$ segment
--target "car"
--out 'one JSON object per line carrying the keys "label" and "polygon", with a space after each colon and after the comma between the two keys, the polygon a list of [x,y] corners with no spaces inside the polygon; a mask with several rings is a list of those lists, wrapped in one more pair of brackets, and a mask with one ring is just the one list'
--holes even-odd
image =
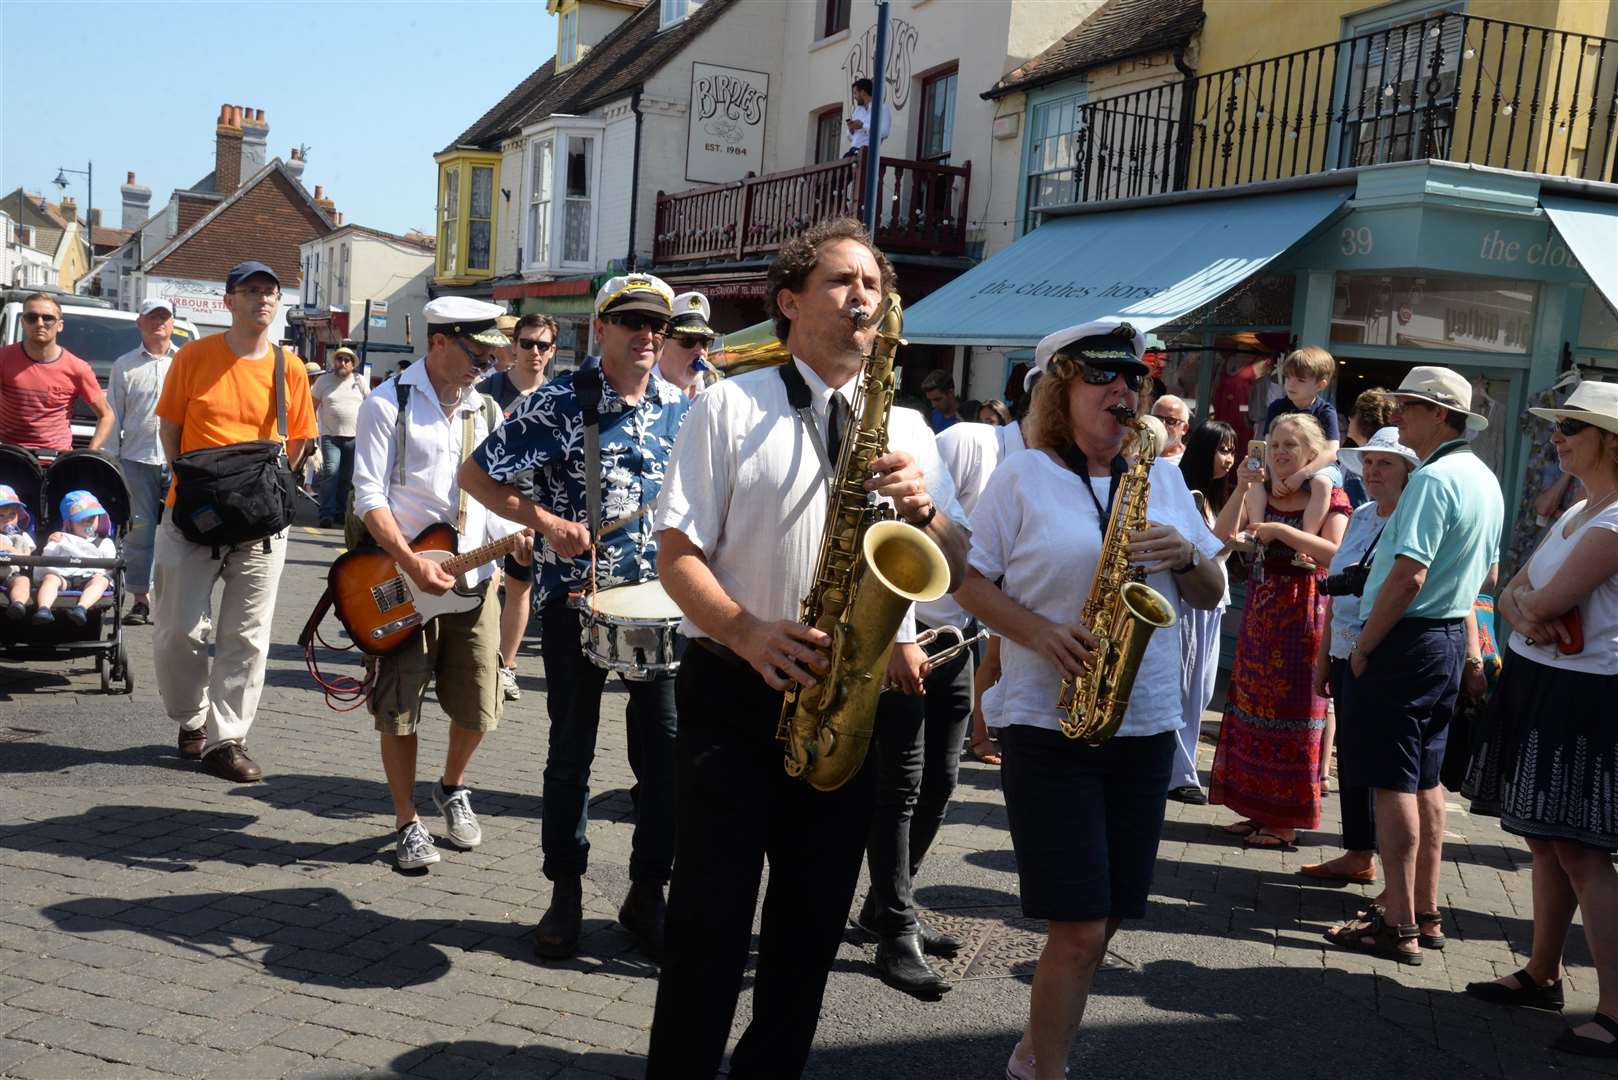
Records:
{"label": "car", "polygon": [[[90,364],[104,392],[108,389],[113,364],[118,357],[142,345],[135,313],[113,308],[107,301],[48,289],[31,290],[7,289],[0,293],[0,346],[23,340],[21,317],[24,298],[37,291],[54,297],[62,307],[64,322],[57,342]],[[88,445],[95,431],[95,414],[84,402],[75,402],[71,419],[73,446],[76,450]],[[176,348],[200,336],[196,326],[188,320],[176,319],[172,339]]]}

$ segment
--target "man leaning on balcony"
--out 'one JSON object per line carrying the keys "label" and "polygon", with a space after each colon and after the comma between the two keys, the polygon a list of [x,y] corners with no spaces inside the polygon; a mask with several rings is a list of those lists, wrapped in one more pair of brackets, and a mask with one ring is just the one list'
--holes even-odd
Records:
{"label": "man leaning on balcony", "polygon": [[[855,106],[846,122],[849,133],[850,146],[844,157],[855,157],[870,144],[870,107],[875,86],[870,78],[859,78],[852,83],[852,90]],[[885,102],[881,110],[879,143],[888,139],[891,127],[891,112]]]}

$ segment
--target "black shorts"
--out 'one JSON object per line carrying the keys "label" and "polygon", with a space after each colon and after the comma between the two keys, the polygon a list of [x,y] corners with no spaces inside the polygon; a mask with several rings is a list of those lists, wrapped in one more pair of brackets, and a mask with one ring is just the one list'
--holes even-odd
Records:
{"label": "black shorts", "polygon": [[1145,737],[1116,737],[1099,747],[1089,747],[1056,731],[1013,724],[1000,729],[1003,788],[1020,881],[1022,907],[1026,917],[1060,921],[1082,921],[1103,918],[1141,918],[1145,913],[1164,817],[1168,784],[1178,739],[1175,730]]}
{"label": "black shorts", "polygon": [[1364,673],[1357,678],[1346,665],[1339,695],[1338,735],[1342,749],[1338,757],[1342,784],[1413,794],[1439,786],[1450,723],[1458,695],[1466,647],[1465,620],[1406,619],[1398,622],[1368,660]]}
{"label": "black shorts", "polygon": [[520,582],[531,582],[533,578],[533,563],[525,564],[518,562],[513,556],[508,554],[504,559],[503,565],[505,574],[509,579]]}

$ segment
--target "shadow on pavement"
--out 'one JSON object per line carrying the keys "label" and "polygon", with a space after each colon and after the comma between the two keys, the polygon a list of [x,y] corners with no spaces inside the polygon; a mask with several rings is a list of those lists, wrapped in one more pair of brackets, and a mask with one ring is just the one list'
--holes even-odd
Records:
{"label": "shadow on pavement", "polygon": [[567,1075],[582,1077],[619,1077],[631,1080],[644,1076],[644,1059],[624,1053],[597,1050],[584,1055],[572,1054],[557,1048],[540,1045],[519,1047],[477,1040],[435,1042],[396,1057],[387,1065],[394,1073],[438,1077],[477,1077],[481,1080],[533,1080],[554,1075],[566,1067],[581,1070]]}
{"label": "shadow on pavement", "polygon": [[46,743],[31,739],[6,743],[0,775],[58,771],[89,764],[136,766],[152,767],[190,774],[197,773],[196,763],[179,758],[172,743],[128,747],[117,750],[103,750]]}
{"label": "shadow on pavement", "polygon": [[[270,773],[260,782],[237,789],[239,793],[278,809],[303,811],[329,817],[351,820],[383,817],[390,813],[392,804],[387,785],[380,780],[338,775],[302,773]],[[541,801],[538,795],[522,794],[475,786],[473,790],[474,807],[479,814],[538,820],[541,816]],[[417,781],[416,797],[418,806],[430,809],[433,779]],[[601,796],[592,799],[592,806]]]}

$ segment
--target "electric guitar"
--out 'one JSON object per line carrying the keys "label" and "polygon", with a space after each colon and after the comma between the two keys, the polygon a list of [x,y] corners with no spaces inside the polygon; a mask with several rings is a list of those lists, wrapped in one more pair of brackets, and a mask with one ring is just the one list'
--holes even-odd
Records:
{"label": "electric guitar", "polygon": [[439,563],[444,571],[457,580],[457,585],[441,595],[422,593],[385,550],[369,544],[338,556],[328,572],[328,584],[336,614],[356,646],[368,654],[381,656],[393,653],[430,622],[441,615],[471,611],[483,604],[483,591],[467,590],[458,580],[464,572],[493,561],[516,549],[522,539],[518,533],[460,554],[455,550],[459,534],[452,525],[438,522],[422,531],[411,543],[411,551]]}

